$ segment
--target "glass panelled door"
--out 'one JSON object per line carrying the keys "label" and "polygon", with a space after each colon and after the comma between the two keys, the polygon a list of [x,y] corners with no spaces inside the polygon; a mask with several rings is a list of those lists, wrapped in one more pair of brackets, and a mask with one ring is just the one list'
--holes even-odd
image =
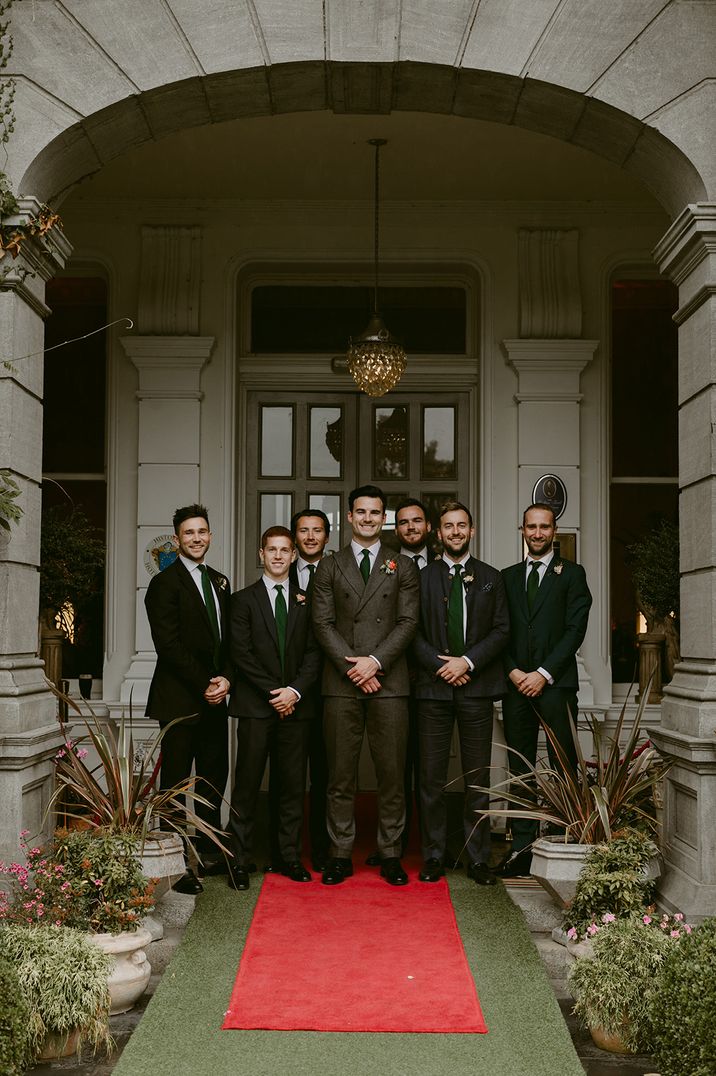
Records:
{"label": "glass panelled door", "polygon": [[468,428],[468,401],[466,393],[406,394],[395,394],[376,400],[358,393],[332,394],[256,392],[249,395],[248,419],[245,578],[247,583],[256,577],[261,532],[273,524],[289,526],[292,514],[306,506],[323,509],[332,523],[330,549],[337,549],[349,540],[346,518],[348,492],[360,484],[373,483],[383,488],[388,500],[388,518],[383,537],[392,541],[395,505],[406,496],[418,497],[427,506],[435,525],[438,506],[449,498],[467,499],[469,487]]}

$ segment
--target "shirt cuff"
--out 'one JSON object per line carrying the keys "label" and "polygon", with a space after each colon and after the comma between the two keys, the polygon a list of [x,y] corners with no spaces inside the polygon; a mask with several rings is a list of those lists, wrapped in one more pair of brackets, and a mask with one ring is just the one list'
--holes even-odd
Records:
{"label": "shirt cuff", "polygon": [[373,660],[376,662],[379,671],[382,671],[382,665],[378,658],[374,655],[372,654],[367,655]]}
{"label": "shirt cuff", "polygon": [[474,672],[474,664],[469,658],[467,655],[462,655],[463,660],[468,664],[469,670],[470,672]]}
{"label": "shirt cuff", "polygon": [[301,701],[302,696],[301,695],[295,688],[290,685],[287,685],[289,690],[293,692],[296,696],[297,697],[297,701]]}
{"label": "shirt cuff", "polygon": [[554,685],[554,680],[547,670],[540,666],[537,671],[545,678],[550,685]]}

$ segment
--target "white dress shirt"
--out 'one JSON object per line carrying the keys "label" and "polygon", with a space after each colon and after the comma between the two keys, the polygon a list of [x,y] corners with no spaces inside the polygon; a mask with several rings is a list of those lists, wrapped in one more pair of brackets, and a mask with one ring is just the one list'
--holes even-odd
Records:
{"label": "white dress shirt", "polygon": [[[275,619],[275,609],[277,593],[276,586],[282,586],[287,612],[289,603],[289,582],[288,575],[284,580],[276,581],[264,573],[262,578],[267,591],[272,611]],[[301,696],[297,689],[290,685],[286,685],[292,690],[300,702]]]}
{"label": "white dress shirt", "polygon": [[[554,557],[554,549],[553,549],[542,558],[535,558],[530,555],[526,560],[525,583],[525,590],[527,587],[527,580],[532,570],[532,563],[538,564],[538,578],[539,586],[543,582],[548,568]],[[554,679],[546,669],[539,667],[537,671],[547,680],[550,685],[554,684]]]}
{"label": "white dress shirt", "polygon": [[413,560],[419,570],[421,570],[428,564],[428,553],[427,546],[425,545],[419,549],[412,549],[405,547],[401,547],[400,553],[409,559]]}
{"label": "white dress shirt", "polygon": [[[202,582],[202,574],[199,570],[200,565],[195,561],[189,559],[180,554],[177,555],[187,569],[200,594],[203,603],[205,604],[204,592]],[[221,612],[217,595],[212,583],[211,588],[215,605],[220,639],[222,633],[221,616]]]}
{"label": "white dress shirt", "polygon": [[301,590],[306,591],[309,585],[311,577],[311,573],[309,570],[309,564],[316,568],[321,561],[315,561],[309,562],[298,556],[296,560],[297,574],[298,584]]}

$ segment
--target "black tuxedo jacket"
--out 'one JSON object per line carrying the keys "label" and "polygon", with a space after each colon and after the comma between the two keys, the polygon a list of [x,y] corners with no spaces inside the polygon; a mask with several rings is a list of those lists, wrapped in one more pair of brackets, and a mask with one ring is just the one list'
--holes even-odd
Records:
{"label": "black tuxedo jacket", "polygon": [[467,615],[465,638],[465,654],[474,665],[469,684],[455,688],[434,675],[443,662],[437,655],[449,655],[447,613],[451,582],[450,569],[443,559],[431,562],[420,572],[421,608],[420,624],[412,647],[419,666],[415,694],[418,699],[452,699],[456,691],[467,697],[494,698],[504,693],[507,687],[501,655],[509,638],[509,620],[504,585],[499,571],[473,557],[469,557],[465,566],[465,574],[473,579],[465,587]]}
{"label": "black tuxedo jacket", "polygon": [[231,596],[231,656],[235,672],[235,684],[228,713],[238,717],[272,718],[278,716],[269,702],[271,690],[287,686],[295,688],[302,697],[293,714],[283,720],[305,719],[313,716],[315,704],[314,693],[310,690],[318,678],[321,660],[320,653],[312,632],[310,609],[304,593],[289,581],[287,600],[287,621],[285,647],[285,670],[282,674],[275,620],[263,578]]}
{"label": "black tuxedo jacket", "polygon": [[555,557],[550,564],[539,587],[532,612],[528,611],[526,591],[526,562],[522,561],[503,570],[510,617],[510,639],[505,655],[505,670],[509,674],[515,667],[529,673],[541,667],[551,674],[556,687],[576,691],[578,687],[578,673],[575,655],[585,637],[592,598],[587,583],[583,566]]}
{"label": "black tuxedo jacket", "polygon": [[230,588],[228,578],[207,565],[208,574],[218,598],[220,614],[221,642],[218,668],[214,668],[214,643],[208,613],[203,598],[182,561],[178,557],[171,565],[151,579],[145,597],[145,604],[157,657],[157,661],[148,696],[146,715],[165,723],[179,716],[198,715],[210,709],[215,715],[225,710],[225,703],[209,707],[203,696],[211,678],[220,674],[232,683],[231,664],[229,654],[229,608]]}

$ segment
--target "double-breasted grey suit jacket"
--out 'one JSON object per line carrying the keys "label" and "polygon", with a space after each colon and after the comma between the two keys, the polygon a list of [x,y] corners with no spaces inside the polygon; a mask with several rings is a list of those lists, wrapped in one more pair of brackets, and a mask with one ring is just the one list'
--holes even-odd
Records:
{"label": "double-breasted grey suit jacket", "polygon": [[383,670],[379,675],[381,686],[376,698],[407,696],[410,689],[406,651],[417,629],[419,610],[419,574],[413,562],[381,544],[367,583],[363,581],[351,545],[320,561],[314,579],[311,598],[314,633],[325,655],[322,685],[323,695],[367,698],[348,678],[346,656],[374,655],[380,662]]}
{"label": "double-breasted grey suit jacket", "polygon": [[424,699],[452,699],[456,690],[466,697],[493,698],[505,693],[507,686],[501,654],[509,638],[509,619],[504,585],[499,570],[470,556],[465,564],[465,574],[471,580],[464,586],[467,617],[464,652],[474,666],[469,683],[457,689],[434,675],[444,662],[437,655],[449,655],[447,613],[451,582],[450,570],[444,558],[430,563],[420,573],[421,605],[420,623],[413,645],[413,651],[419,666],[415,696]]}
{"label": "double-breasted grey suit jacket", "polygon": [[510,618],[510,640],[504,655],[505,669],[508,674],[517,667],[528,673],[542,667],[553,677],[555,687],[576,691],[578,687],[578,673],[575,655],[585,637],[592,600],[583,567],[575,563],[555,557],[549,565],[537,592],[532,611],[528,609],[526,593],[526,566],[524,560],[502,571],[508,601]]}

